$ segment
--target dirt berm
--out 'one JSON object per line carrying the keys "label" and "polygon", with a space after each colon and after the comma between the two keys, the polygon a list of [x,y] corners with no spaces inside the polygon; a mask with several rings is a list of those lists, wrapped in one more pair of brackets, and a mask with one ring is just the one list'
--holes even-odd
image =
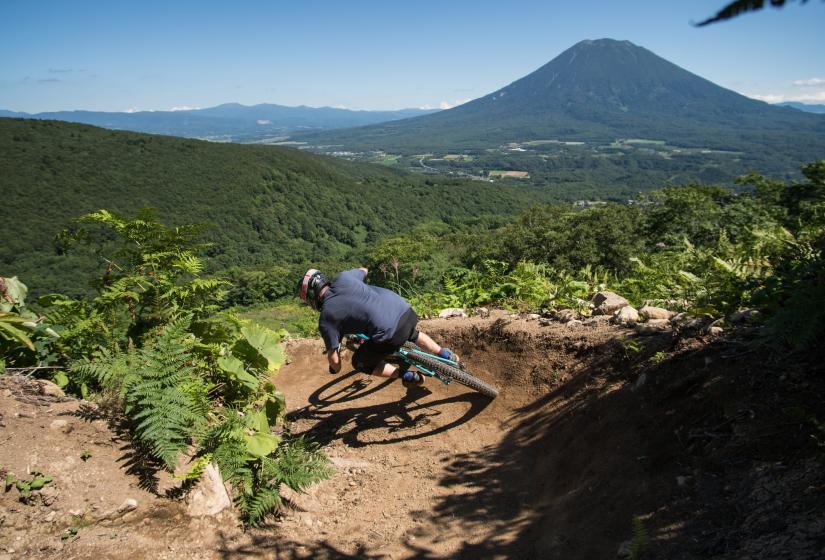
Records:
{"label": "dirt berm", "polygon": [[[289,343],[291,362],[281,370],[276,381],[287,397],[291,432],[307,435],[322,445],[335,466],[335,474],[303,495],[288,494],[289,505],[262,527],[242,532],[229,517],[189,519],[180,503],[139,488],[139,480],[126,472],[135,464],[127,446],[74,402],[32,398],[18,386],[0,397],[0,468],[17,473],[36,468],[55,476],[50,503],[21,504],[12,489],[0,500],[0,558],[207,558],[211,559],[282,558],[550,558],[567,559],[635,558],[825,559],[825,432],[814,420],[824,421],[822,358],[777,356],[753,348],[740,338],[679,338],[669,333],[634,339],[628,330],[598,322],[573,328],[560,324],[545,326],[500,312],[486,318],[427,321],[421,328],[459,353],[470,371],[499,387],[501,395],[492,401],[461,386],[429,380],[423,389],[407,390],[399,384],[351,372],[335,376],[327,374],[320,341],[306,340]],[[64,419],[74,428],[51,427],[54,419]],[[124,501],[130,498],[138,503],[131,511]]]}

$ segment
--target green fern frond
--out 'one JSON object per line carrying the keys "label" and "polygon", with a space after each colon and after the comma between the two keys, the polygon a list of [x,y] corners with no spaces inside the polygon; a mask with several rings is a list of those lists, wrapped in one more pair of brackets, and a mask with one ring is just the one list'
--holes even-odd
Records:
{"label": "green fern frond", "polygon": [[242,511],[245,521],[250,525],[257,526],[263,518],[281,504],[278,486],[260,486],[254,494],[244,502],[244,506]]}

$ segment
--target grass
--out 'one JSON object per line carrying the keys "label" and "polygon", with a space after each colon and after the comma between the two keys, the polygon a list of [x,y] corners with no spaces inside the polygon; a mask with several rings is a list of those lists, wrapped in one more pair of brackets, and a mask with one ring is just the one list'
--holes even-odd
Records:
{"label": "grass", "polygon": [[310,337],[318,335],[317,325],[318,321],[318,314],[307,306],[288,301],[252,307],[238,312],[240,318],[250,320],[274,330],[286,329],[294,337]]}
{"label": "grass", "polygon": [[386,155],[384,156],[376,162],[383,165],[387,165],[389,166],[398,164],[400,157],[399,155]]}

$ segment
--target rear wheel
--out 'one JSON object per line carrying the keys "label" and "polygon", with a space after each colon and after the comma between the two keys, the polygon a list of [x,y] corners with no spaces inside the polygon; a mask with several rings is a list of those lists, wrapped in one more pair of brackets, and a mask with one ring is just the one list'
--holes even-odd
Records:
{"label": "rear wheel", "polygon": [[490,398],[495,398],[498,394],[498,389],[472,375],[468,372],[441,361],[429,355],[418,353],[423,351],[411,342],[404,345],[409,350],[417,351],[410,356],[413,360],[429,370],[436,372],[456,382],[466,386]]}

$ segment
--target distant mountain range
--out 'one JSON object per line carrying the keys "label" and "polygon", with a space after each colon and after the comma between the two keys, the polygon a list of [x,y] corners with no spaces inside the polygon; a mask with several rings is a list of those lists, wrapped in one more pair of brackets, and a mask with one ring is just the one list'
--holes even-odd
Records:
{"label": "distant mountain range", "polygon": [[821,114],[825,114],[825,104],[809,104],[798,102],[785,102],[776,104],[779,106],[789,107],[803,111],[808,112]]}
{"label": "distant mountain range", "polygon": [[536,71],[490,94],[457,107],[424,116],[352,129],[344,129],[313,134],[295,134],[295,138],[317,144],[335,144],[354,149],[381,149],[413,154],[439,149],[482,149],[514,142],[553,140],[612,142],[618,139],[648,139],[665,141],[670,145],[755,154],[754,164],[764,156],[787,159],[791,166],[825,156],[825,117],[751,99],[716,85],[628,41],[603,39],[581,41]]}
{"label": "distant mountain range", "polygon": [[89,124],[106,128],[222,141],[251,142],[264,140],[301,130],[325,130],[346,127],[354,127],[429,114],[436,110],[408,109],[393,111],[358,111],[328,107],[316,108],[303,106],[292,107],[270,104],[246,106],[235,103],[229,103],[210,108],[174,111],[110,112],[76,111],[47,112],[32,114],[0,110],[0,117],[47,119]]}

